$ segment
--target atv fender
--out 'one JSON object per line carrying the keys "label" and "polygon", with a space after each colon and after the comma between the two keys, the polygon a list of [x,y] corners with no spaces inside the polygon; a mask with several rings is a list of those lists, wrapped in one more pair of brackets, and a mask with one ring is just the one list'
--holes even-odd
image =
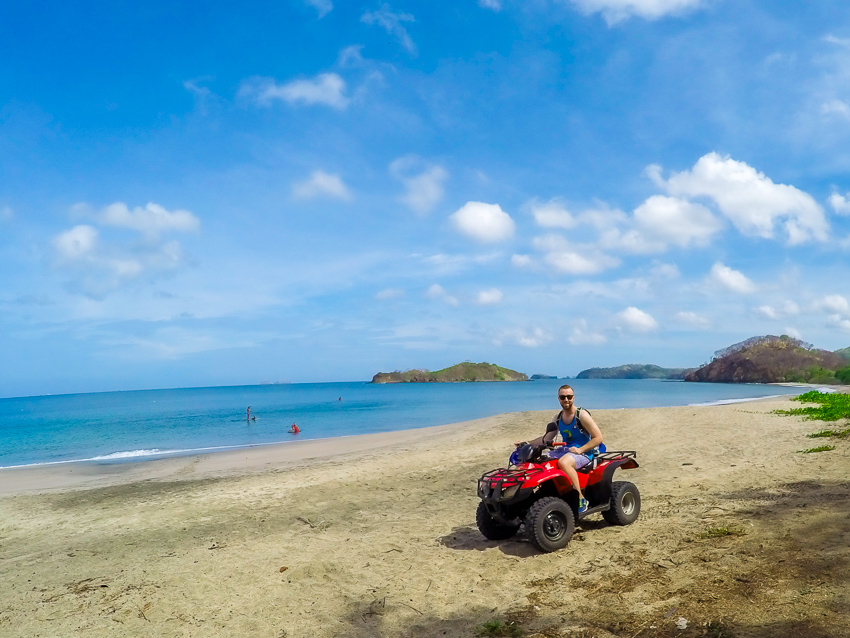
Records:
{"label": "atv fender", "polygon": [[610,502],[612,491],[613,474],[617,468],[629,469],[638,467],[637,461],[633,458],[620,459],[608,463],[603,470],[601,478],[593,483],[588,483],[583,490],[588,501],[595,506],[605,505],[605,507],[598,510],[594,507],[595,511],[600,511],[607,510],[610,506]]}

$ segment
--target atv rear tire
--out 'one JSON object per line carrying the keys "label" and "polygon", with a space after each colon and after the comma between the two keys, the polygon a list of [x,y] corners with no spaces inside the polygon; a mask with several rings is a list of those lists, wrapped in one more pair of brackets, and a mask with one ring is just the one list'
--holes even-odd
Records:
{"label": "atv rear tire", "polygon": [[493,519],[486,507],[485,503],[480,501],[476,514],[476,522],[479,530],[488,540],[502,540],[510,538],[514,536],[519,528],[519,525],[505,525]]}
{"label": "atv rear tire", "polygon": [[621,481],[612,483],[611,498],[611,506],[609,510],[602,512],[603,518],[609,523],[615,525],[626,525],[630,524],[636,520],[640,512],[641,501],[639,492],[636,486],[629,482]]}
{"label": "atv rear tire", "polygon": [[544,497],[537,501],[529,510],[524,521],[528,540],[539,550],[545,552],[552,552],[564,548],[570,540],[575,528],[575,518],[572,508],[562,499],[555,497]]}

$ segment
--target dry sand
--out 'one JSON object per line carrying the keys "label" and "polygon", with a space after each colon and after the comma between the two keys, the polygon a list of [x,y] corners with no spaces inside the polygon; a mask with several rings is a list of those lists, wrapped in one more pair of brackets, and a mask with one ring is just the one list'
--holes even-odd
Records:
{"label": "dry sand", "polygon": [[[474,525],[476,479],[485,471],[504,464],[513,440],[538,435],[553,411],[509,414],[451,426],[135,464],[74,466],[0,471],[0,636],[59,636],[421,637],[505,635],[483,629],[493,618],[527,636],[619,637],[701,636],[745,638],[850,636],[850,462],[850,440],[835,440],[836,450],[811,455],[797,452],[822,442],[804,437],[824,425],[770,414],[788,403],[785,398],[721,406],[594,411],[610,449],[637,449],[641,468],[617,473],[638,485],[642,495],[642,516],[630,527],[609,526],[597,515],[580,525],[567,549],[551,554],[538,554],[522,536],[496,543],[483,538]],[[704,532],[725,529],[734,533],[705,539]]]}

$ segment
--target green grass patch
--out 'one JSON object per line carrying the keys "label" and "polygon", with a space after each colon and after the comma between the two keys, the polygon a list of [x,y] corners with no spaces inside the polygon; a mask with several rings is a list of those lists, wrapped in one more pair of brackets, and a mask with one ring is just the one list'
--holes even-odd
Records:
{"label": "green grass patch", "polygon": [[519,626],[512,622],[506,623],[497,619],[495,619],[484,623],[476,628],[476,635],[481,636],[497,636],[502,637],[517,638],[523,635],[523,631]]}
{"label": "green grass patch", "polygon": [[710,528],[700,534],[699,537],[705,539],[721,538],[731,536],[741,536],[747,534],[743,529],[726,526]]}
{"label": "green grass patch", "polygon": [[803,450],[798,451],[805,454],[815,453],[834,450],[836,446],[832,445],[824,445],[816,447]]}
{"label": "green grass patch", "polygon": [[791,416],[797,415],[804,416],[806,420],[836,421],[840,419],[850,419],[850,394],[836,393],[824,393],[816,391],[810,391],[793,398],[797,402],[817,405],[785,410],[775,410],[776,414]]}
{"label": "green grass patch", "polygon": [[850,433],[850,428],[843,430],[839,430],[825,429],[806,435],[809,438],[825,438],[829,437],[846,438]]}

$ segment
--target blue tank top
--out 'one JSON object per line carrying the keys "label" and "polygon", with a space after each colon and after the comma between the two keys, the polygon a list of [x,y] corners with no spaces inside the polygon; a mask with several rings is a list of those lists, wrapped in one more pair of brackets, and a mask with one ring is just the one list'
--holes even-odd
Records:
{"label": "blue tank top", "polygon": [[565,424],[563,420],[563,413],[559,414],[558,421],[559,430],[566,447],[582,447],[590,441],[591,437],[579,427],[577,418],[581,408],[578,408],[574,417],[569,424]]}

